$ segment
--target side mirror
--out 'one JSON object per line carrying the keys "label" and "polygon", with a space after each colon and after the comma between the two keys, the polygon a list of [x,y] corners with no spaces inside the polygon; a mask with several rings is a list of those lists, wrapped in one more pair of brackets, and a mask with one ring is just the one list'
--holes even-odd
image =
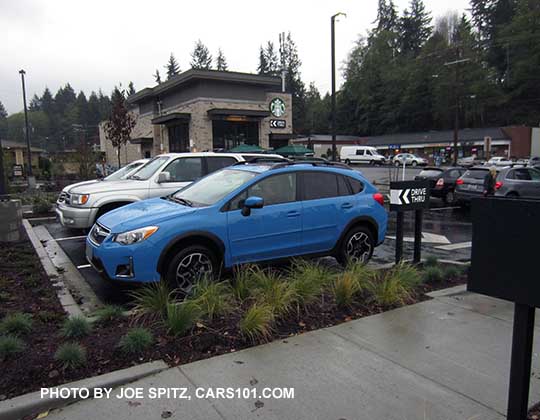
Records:
{"label": "side mirror", "polygon": [[159,183],[163,183],[171,181],[170,180],[170,173],[166,171],[164,171],[160,173],[159,172],[157,182]]}
{"label": "side mirror", "polygon": [[251,213],[251,209],[263,208],[264,204],[264,199],[260,197],[256,196],[249,196],[244,202],[243,207],[241,212],[243,216],[249,216]]}

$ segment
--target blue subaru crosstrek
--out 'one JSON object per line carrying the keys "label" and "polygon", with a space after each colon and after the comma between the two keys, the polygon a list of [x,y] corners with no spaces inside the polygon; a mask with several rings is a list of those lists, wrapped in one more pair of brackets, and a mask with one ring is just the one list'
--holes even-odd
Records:
{"label": "blue subaru crosstrek", "polygon": [[342,165],[317,162],[297,162],[293,163],[263,163],[235,165],[209,175],[169,196],[137,202],[112,211],[100,217],[89,233],[86,243],[86,255],[89,262],[106,277],[115,281],[154,282],[164,279],[175,287],[188,291],[195,280],[204,275],[217,275],[220,271],[239,264],[269,261],[298,256],[334,256],[342,263],[352,260],[366,262],[372,255],[375,246],[383,242],[387,227],[387,213],[383,205],[383,196],[360,173]]}

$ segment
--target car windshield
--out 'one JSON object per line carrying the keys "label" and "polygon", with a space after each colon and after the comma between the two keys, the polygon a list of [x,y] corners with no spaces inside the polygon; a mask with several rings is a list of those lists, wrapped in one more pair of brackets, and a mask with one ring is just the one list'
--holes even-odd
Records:
{"label": "car windshield", "polygon": [[161,166],[165,162],[170,158],[164,156],[156,157],[151,160],[133,174],[128,177],[128,179],[141,180],[146,180],[150,178]]}
{"label": "car windshield", "polygon": [[427,169],[429,170],[424,170],[420,172],[418,176],[423,177],[432,177],[439,176],[442,174],[442,170],[434,169]]}
{"label": "car windshield", "polygon": [[185,201],[188,205],[207,206],[214,204],[244,184],[257,175],[256,173],[243,170],[225,169],[207,176],[197,182],[190,185],[174,194],[173,199]]}
{"label": "car windshield", "polygon": [[139,163],[135,163],[129,164],[118,170],[108,176],[104,178],[104,180],[109,181],[119,180],[142,165],[143,163],[141,162],[137,162]]}
{"label": "car windshield", "polygon": [[483,179],[488,172],[490,170],[486,169],[471,169],[467,171],[464,173],[463,178],[477,179]]}

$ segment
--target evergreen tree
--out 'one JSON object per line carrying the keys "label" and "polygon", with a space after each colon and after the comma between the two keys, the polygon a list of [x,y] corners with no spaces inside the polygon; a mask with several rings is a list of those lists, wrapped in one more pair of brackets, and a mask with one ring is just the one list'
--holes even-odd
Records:
{"label": "evergreen tree", "polygon": [[[305,86],[301,78],[300,70],[301,62],[296,45],[292,38],[290,31],[286,37],[283,48],[281,52],[281,62],[284,63],[286,72],[286,78],[285,82],[287,91],[291,93],[292,97],[293,111],[293,128],[295,132],[303,132],[305,129]],[[267,54],[267,60],[270,58]]]}
{"label": "evergreen tree", "polygon": [[379,0],[378,7],[375,32],[388,31],[396,32],[398,29],[398,17],[395,6],[392,0]]}
{"label": "evergreen tree", "polygon": [[273,42],[269,41],[268,40],[264,53],[267,71],[263,74],[275,75],[279,75],[281,70],[280,59],[279,61],[278,56],[275,50]]}
{"label": "evergreen tree", "polygon": [[132,81],[130,81],[128,85],[127,94],[127,96],[130,96],[136,93],[136,91],[134,87],[134,85]]}
{"label": "evergreen tree", "polygon": [[[180,73],[180,69],[179,65],[175,57],[172,52],[169,59],[169,60],[165,67],[167,71],[167,79],[170,79],[176,75]],[[157,83],[161,83],[161,80],[159,76],[159,73],[156,69],[156,82],[159,78],[160,81]]]}
{"label": "evergreen tree", "polygon": [[6,110],[4,106],[0,100],[0,119],[3,119],[7,118],[8,115]]}
{"label": "evergreen tree", "polygon": [[158,69],[156,69],[156,71],[154,75],[153,76],[155,80],[155,83],[160,84],[162,83],[161,77]]}
{"label": "evergreen tree", "polygon": [[228,71],[228,65],[225,57],[223,52],[220,47],[220,49],[218,49],[218,54],[216,58],[216,69],[219,71]]}
{"label": "evergreen tree", "polygon": [[210,53],[208,48],[204,45],[200,39],[196,43],[193,51],[191,54],[192,59],[190,65],[191,63],[191,68],[195,69],[199,69],[208,70],[212,68],[212,57]]}
{"label": "evergreen tree", "polygon": [[29,111],[36,111],[40,110],[41,104],[40,106],[41,101],[38,95],[36,94],[35,93],[30,102],[28,107]]}
{"label": "evergreen tree", "polygon": [[266,56],[265,51],[262,46],[260,46],[259,51],[259,63],[257,69],[258,74],[259,74],[263,75],[268,73],[268,64],[266,60]]}
{"label": "evergreen tree", "polygon": [[425,6],[422,0],[411,0],[409,12],[406,8],[400,20],[400,44],[401,52],[405,54],[410,54],[415,57],[419,54],[423,45],[429,37],[432,29],[430,25],[431,19],[429,12],[426,11]]}
{"label": "evergreen tree", "polygon": [[[6,136],[7,132],[7,117],[8,115],[6,110],[4,106],[0,100],[0,139],[4,138]],[[0,152],[1,154],[1,149]]]}
{"label": "evergreen tree", "polygon": [[90,125],[97,125],[101,121],[100,108],[99,100],[97,95],[93,90],[88,98],[87,111],[87,123]]}

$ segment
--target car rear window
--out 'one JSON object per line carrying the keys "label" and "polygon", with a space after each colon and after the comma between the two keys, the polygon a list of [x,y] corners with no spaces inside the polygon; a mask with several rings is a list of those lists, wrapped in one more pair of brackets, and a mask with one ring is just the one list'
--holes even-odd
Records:
{"label": "car rear window", "polygon": [[441,175],[443,171],[442,170],[434,169],[429,169],[427,170],[422,170],[419,174],[418,176],[425,177],[432,177],[439,176]]}
{"label": "car rear window", "polygon": [[489,169],[468,169],[463,176],[463,178],[478,179],[484,179],[485,175],[488,173]]}

